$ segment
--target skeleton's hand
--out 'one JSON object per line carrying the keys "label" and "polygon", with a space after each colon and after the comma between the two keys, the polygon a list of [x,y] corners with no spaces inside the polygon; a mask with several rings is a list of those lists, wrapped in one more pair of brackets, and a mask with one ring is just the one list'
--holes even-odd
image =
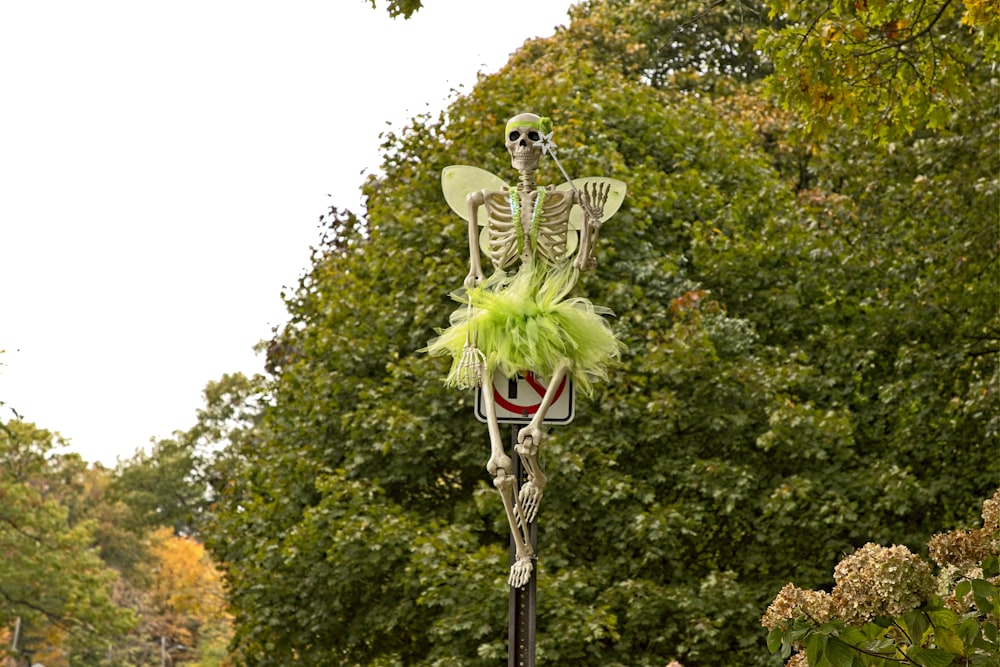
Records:
{"label": "skeleton's hand", "polygon": [[581,206],[584,210],[591,223],[599,226],[604,207],[607,201],[610,190],[610,184],[606,183],[589,183],[585,185],[581,194]]}
{"label": "skeleton's hand", "polygon": [[481,386],[486,363],[486,356],[477,348],[473,342],[467,339],[463,349],[462,356],[459,362],[457,373],[457,386],[461,389],[473,389]]}
{"label": "skeleton's hand", "polygon": [[584,227],[580,250],[574,262],[574,266],[581,271],[593,269],[597,264],[594,254],[602,224],[601,219],[610,190],[610,183],[586,183],[580,195],[580,205],[584,212]]}

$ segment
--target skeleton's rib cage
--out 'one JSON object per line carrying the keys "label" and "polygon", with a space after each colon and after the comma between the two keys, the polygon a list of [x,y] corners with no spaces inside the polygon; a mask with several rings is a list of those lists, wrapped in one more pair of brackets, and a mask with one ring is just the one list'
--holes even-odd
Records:
{"label": "skeleton's rib cage", "polygon": [[487,216],[488,244],[490,257],[495,270],[505,269],[530,254],[551,265],[566,259],[570,211],[574,201],[572,192],[546,190],[541,199],[541,210],[536,210],[540,190],[526,194],[518,209],[520,220],[513,221],[514,208],[510,192],[483,191]]}

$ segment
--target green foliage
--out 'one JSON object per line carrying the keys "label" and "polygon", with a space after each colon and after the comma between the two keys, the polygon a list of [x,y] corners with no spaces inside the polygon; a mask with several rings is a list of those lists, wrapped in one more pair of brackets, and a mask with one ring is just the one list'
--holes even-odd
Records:
{"label": "green foliage", "polygon": [[780,20],[779,25],[761,32],[758,44],[777,69],[771,80],[771,90],[785,103],[801,111],[807,126],[822,135],[844,119],[859,126],[863,134],[889,141],[923,128],[939,129],[949,126],[957,112],[975,97],[975,87],[989,83],[988,69],[1000,52],[1000,15],[995,2],[967,2],[964,13],[960,3],[947,0],[925,2],[869,0],[842,0],[830,3],[772,0],[768,3],[771,19]]}
{"label": "green foliage", "polygon": [[[816,369],[795,387],[795,402],[850,416],[852,432],[841,436],[852,465],[867,459],[872,474],[882,479],[883,491],[864,502],[896,507],[889,522],[853,539],[887,541],[890,534],[906,544],[919,545],[923,539],[906,534],[913,512],[937,512],[942,523],[957,524],[969,515],[973,499],[1000,476],[995,458],[998,318],[997,222],[999,161],[991,148],[998,140],[995,110],[972,106],[956,131],[923,138],[899,150],[888,151],[851,139],[841,139],[814,154],[812,167],[817,187],[799,193],[796,213],[772,219],[758,233],[718,234],[706,225],[696,231],[695,257],[718,268],[720,294],[731,311],[752,320],[765,345],[781,345],[789,355]],[[821,443],[809,421],[796,420],[786,409],[769,417],[789,447],[783,452],[791,464]],[[832,469],[796,470],[796,478],[814,477],[799,493],[827,487],[822,478]],[[951,480],[943,473],[953,461],[963,461],[963,476]],[[928,468],[942,471],[940,477],[910,474]],[[838,469],[844,459],[815,458]],[[757,444],[773,448],[770,435]],[[824,425],[825,439],[834,433]]]}
{"label": "green foliage", "polygon": [[61,443],[56,435],[19,420],[11,420],[0,426],[0,618],[0,628],[12,627],[17,618],[21,619],[24,637],[31,643],[27,648],[36,651],[42,650],[49,637],[57,636],[64,649],[78,656],[102,648],[106,639],[120,637],[133,626],[135,619],[128,611],[117,607],[112,600],[112,588],[118,576],[102,562],[95,547],[95,522],[73,516],[67,501],[74,496],[64,481],[72,476],[68,471],[79,470],[78,457],[57,455],[51,452]]}
{"label": "green foliage", "polygon": [[198,513],[206,497],[206,487],[203,481],[192,478],[192,471],[196,470],[196,453],[189,444],[178,439],[163,439],[154,443],[150,451],[138,450],[131,459],[120,463],[111,491],[113,497],[129,507],[130,511],[126,526],[138,533],[162,525],[169,526],[180,532],[190,533]]}
{"label": "green foliage", "polygon": [[735,83],[760,79],[771,71],[769,64],[761,59],[755,47],[756,36],[767,10],[764,3],[753,0],[732,3],[699,1],[650,0],[642,2],[587,1],[573,6],[570,11],[574,38],[604,71],[613,70],[631,78],[637,78],[655,87],[686,90],[713,91],[720,87],[730,90]]}

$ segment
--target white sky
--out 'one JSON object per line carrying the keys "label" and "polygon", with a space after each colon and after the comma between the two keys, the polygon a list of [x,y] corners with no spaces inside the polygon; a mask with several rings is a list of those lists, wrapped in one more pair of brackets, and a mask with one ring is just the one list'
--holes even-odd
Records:
{"label": "white sky", "polygon": [[283,3],[227,0],[38,0],[0,4],[0,350],[0,420],[18,414],[67,438],[84,459],[111,465],[157,438],[192,426],[205,384],[227,372],[257,373],[263,365],[251,348],[286,318],[279,292],[294,284],[308,265],[309,247],[318,241],[318,217],[331,204],[360,210],[361,171],[379,168],[379,133],[424,111],[442,109],[452,88],[472,89],[478,71],[496,72],[528,37],[551,35],[558,24],[566,25],[570,0],[431,0],[409,21],[389,19],[383,0],[374,11],[366,0],[298,0]]}

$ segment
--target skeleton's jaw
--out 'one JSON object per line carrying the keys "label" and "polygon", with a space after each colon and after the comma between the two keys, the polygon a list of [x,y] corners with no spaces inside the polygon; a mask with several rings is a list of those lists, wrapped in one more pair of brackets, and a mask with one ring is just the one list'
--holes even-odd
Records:
{"label": "skeleton's jaw", "polygon": [[534,172],[538,167],[540,160],[540,151],[530,146],[516,148],[511,153],[511,163],[512,167],[520,172],[525,171],[530,171]]}

